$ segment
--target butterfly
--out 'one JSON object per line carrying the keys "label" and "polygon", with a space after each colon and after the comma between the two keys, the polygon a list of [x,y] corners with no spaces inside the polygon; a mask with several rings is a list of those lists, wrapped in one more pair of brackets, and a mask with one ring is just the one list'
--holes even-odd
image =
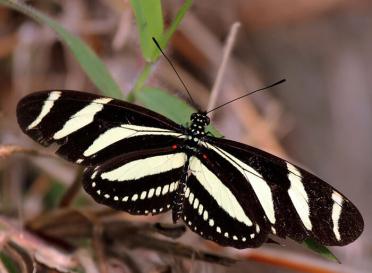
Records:
{"label": "butterfly", "polygon": [[189,126],[180,125],[157,113],[140,106],[116,99],[78,91],[55,90],[32,93],[19,101],[17,108],[18,122],[23,132],[44,146],[56,143],[59,147],[56,153],[67,160],[84,166],[83,187],[97,202],[119,210],[138,215],[156,214],[172,211],[173,222],[181,220],[194,232],[221,245],[242,248],[258,247],[268,241],[269,234],[301,242],[310,238],[324,245],[340,246],[348,244],[357,239],[363,231],[363,219],[356,207],[341,193],[325,182],[294,164],[246,144],[212,136],[205,128],[211,122],[206,112],[196,112],[191,115]]}

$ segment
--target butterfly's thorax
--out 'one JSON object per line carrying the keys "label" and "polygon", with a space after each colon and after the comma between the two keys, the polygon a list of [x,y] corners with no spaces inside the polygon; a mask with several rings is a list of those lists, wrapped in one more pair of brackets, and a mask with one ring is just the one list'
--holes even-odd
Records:
{"label": "butterfly's thorax", "polygon": [[206,114],[202,113],[193,113],[190,118],[191,122],[190,126],[187,129],[187,137],[188,141],[191,145],[195,143],[195,147],[199,142],[199,141],[205,137],[206,133],[206,127],[209,123],[210,121]]}

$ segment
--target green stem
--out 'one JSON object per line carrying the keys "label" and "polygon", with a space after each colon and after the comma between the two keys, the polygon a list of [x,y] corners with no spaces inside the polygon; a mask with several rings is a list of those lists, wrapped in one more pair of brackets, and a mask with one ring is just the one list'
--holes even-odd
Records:
{"label": "green stem", "polygon": [[153,63],[146,63],[142,71],[138,77],[133,88],[128,95],[127,100],[127,101],[132,102],[134,101],[137,93],[139,93],[145,84],[147,80],[151,73],[152,69]]}
{"label": "green stem", "polygon": [[168,29],[165,32],[163,36],[163,44],[161,44],[163,47],[167,45],[170,39],[173,35],[179,25],[183,19],[186,13],[190,8],[193,2],[192,0],[185,0],[184,4],[181,7],[178,11],[175,18],[172,22]]}

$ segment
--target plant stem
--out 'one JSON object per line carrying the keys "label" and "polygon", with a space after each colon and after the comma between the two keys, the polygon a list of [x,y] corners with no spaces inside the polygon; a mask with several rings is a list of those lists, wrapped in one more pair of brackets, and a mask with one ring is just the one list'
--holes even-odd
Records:
{"label": "plant stem", "polygon": [[132,102],[134,101],[137,93],[140,92],[147,80],[151,73],[152,69],[153,63],[146,63],[142,71],[139,75],[137,79],[133,88],[128,95],[127,100],[127,101]]}

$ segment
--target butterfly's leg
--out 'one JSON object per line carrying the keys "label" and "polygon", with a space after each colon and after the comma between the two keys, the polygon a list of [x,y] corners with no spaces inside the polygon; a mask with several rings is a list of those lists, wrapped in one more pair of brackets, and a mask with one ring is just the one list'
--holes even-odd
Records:
{"label": "butterfly's leg", "polygon": [[182,174],[178,185],[177,191],[174,197],[173,203],[172,214],[173,223],[175,223],[179,220],[183,213],[183,205],[185,196],[185,192],[186,182],[189,175],[189,157],[188,157],[185,164],[183,168]]}

